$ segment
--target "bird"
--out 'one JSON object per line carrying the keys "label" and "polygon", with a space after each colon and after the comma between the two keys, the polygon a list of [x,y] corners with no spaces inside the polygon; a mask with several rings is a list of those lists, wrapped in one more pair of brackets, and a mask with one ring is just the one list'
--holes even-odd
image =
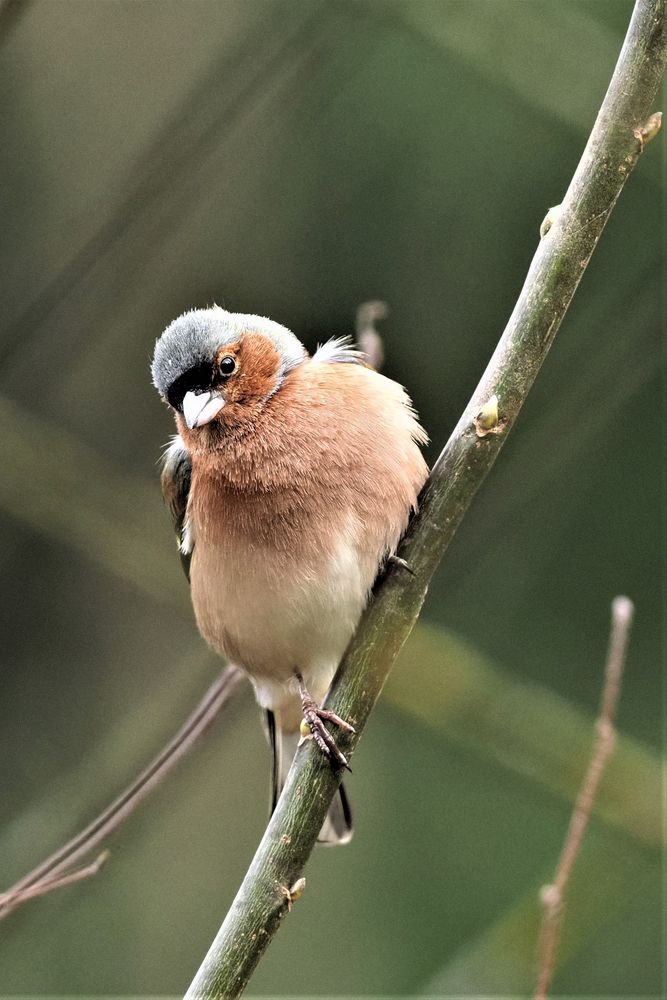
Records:
{"label": "bird", "polygon": [[[334,766],[350,767],[325,723],[353,731],[352,725],[320,707],[382,569],[395,554],[428,473],[421,448],[428,440],[404,388],[367,365],[348,337],[331,338],[310,355],[293,332],[269,318],[230,312],[215,306],[187,311],[169,324],[156,342],[151,368],[153,384],[174,415],[177,432],[165,450],[161,479],[163,497],[170,508],[199,632],[214,651],[238,665],[248,674],[264,716],[273,753],[272,800],[273,810],[299,743],[312,737]],[[351,809],[342,782],[318,838],[325,843],[346,843],[352,835]]]}

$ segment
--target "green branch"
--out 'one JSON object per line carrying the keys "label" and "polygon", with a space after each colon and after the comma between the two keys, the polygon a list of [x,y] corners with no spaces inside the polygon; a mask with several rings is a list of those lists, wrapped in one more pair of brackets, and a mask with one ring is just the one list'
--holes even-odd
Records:
{"label": "green branch", "polygon": [[[341,749],[350,757],[393,663],[419,615],[430,580],[471,501],[494,462],[544,360],[620,192],[644,148],[660,126],[659,118],[649,116],[665,65],[664,0],[637,0],[627,36],[606,96],[570,187],[533,259],[523,288],[500,342],[470,402],[433,469],[423,494],[419,513],[413,520],[399,552],[415,573],[393,564],[378,585],[334,680],[327,707],[356,725],[355,738],[340,736]],[[229,998],[241,995],[257,963],[291,906],[294,891],[341,778],[311,744],[298,752],[281,797],[234,902],[188,992],[187,998]]]}

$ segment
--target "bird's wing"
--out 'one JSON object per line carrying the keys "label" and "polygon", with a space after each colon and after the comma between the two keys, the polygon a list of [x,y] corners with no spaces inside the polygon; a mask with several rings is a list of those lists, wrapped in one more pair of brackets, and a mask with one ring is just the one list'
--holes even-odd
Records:
{"label": "bird's wing", "polygon": [[170,509],[177,537],[179,552],[184,570],[189,581],[189,572],[194,544],[191,531],[188,525],[186,514],[191,481],[192,464],[191,457],[180,436],[176,435],[172,440],[164,455],[161,479],[162,496]]}

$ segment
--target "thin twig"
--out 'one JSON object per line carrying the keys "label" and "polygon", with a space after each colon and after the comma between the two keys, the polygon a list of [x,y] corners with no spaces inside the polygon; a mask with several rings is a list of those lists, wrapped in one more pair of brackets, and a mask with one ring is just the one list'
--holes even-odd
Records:
{"label": "thin twig", "polygon": [[231,665],[226,667],[191,714],[172,739],[140,774],[112,803],[78,834],[37,866],[0,896],[0,919],[5,917],[25,901],[72,882],[94,875],[101,868],[100,859],[84,868],[71,871],[72,867],[99,846],[137,807],[193,746],[196,740],[203,735],[237,690],[245,675],[238,667]]}
{"label": "thin twig", "polygon": [[21,889],[13,889],[0,895],[0,906],[17,906],[30,899],[42,896],[56,889],[90,877],[96,875],[106,863],[110,856],[110,852],[106,849],[93,862],[62,876],[48,876],[28,887]]}
{"label": "thin twig", "polygon": [[[533,384],[619,195],[643,148],[633,133],[648,120],[667,57],[664,23],[664,0],[637,0],[627,36],[606,96],[579,165],[563,201],[559,216],[539,245],[511,318],[488,366],[463,415],[433,469],[422,496],[419,514],[413,520],[398,554],[408,562],[413,574],[392,563],[382,578],[339,667],[324,707],[355,725],[356,735],[342,734],[339,741],[343,753],[350,758],[397,655],[417,620],[430,580],[476,492],[492,466]],[[234,901],[188,991],[187,1000],[230,999],[240,996],[260,959],[288,911],[285,895],[276,888],[293,886],[301,876],[341,777],[308,745],[297,752],[281,796],[253,860]],[[474,421],[495,394],[499,405],[499,432],[477,437]]]}
{"label": "thin twig", "polygon": [[376,328],[376,323],[387,317],[389,310],[385,302],[378,300],[371,300],[360,305],[357,310],[356,317],[356,339],[359,348],[366,358],[367,363],[373,368],[378,371],[382,368],[385,356],[382,338]]}
{"label": "thin twig", "polygon": [[538,981],[533,1000],[546,1000],[553,977],[556,957],[565,908],[565,892],[584,837],[602,775],[615,743],[614,723],[619,697],[630,631],[634,614],[634,605],[628,597],[618,596],[612,603],[612,616],[610,637],[599,716],[596,723],[596,739],[589,765],[576,800],[554,881],[542,888],[540,896],[544,913],[540,932]]}

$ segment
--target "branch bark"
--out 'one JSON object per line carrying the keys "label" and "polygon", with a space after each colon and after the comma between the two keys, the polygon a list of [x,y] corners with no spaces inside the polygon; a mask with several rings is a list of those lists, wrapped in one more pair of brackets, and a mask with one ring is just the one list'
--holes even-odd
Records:
{"label": "branch bark", "polygon": [[[648,119],[666,62],[664,0],[637,0],[621,54],[586,148],[561,206],[539,245],[518,300],[501,339],[467,407],[433,469],[422,496],[420,512],[412,521],[399,553],[409,563],[414,575],[394,563],[383,577],[340,666],[325,706],[353,723],[358,733],[352,738],[340,736],[340,746],[349,760],[394,660],[419,615],[430,580],[474,496],[494,462],[544,360],[622,188],[655,129]],[[309,744],[298,752],[279,802],[245,878],[221,928],[188,991],[187,998],[238,998],[295,897],[293,888],[302,881],[300,877],[341,777]]]}

